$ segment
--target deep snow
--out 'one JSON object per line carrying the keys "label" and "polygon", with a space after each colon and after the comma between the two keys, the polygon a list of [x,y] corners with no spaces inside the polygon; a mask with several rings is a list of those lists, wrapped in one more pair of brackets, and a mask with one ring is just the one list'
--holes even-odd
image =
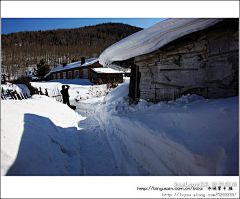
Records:
{"label": "deep snow", "polygon": [[[121,86],[114,90],[103,99],[102,103],[92,117],[97,119],[102,130],[107,133],[109,142],[111,145],[116,157],[120,157],[123,155],[117,149],[115,144],[116,140],[120,140],[124,145],[129,153],[148,174],[153,175],[234,175],[238,174],[238,97],[223,99],[205,99],[196,95],[188,95],[174,101],[166,102],[162,102],[155,104],[141,100],[138,105],[128,105],[128,83],[126,82]],[[124,164],[120,158],[118,165]]]}
{"label": "deep snow", "polygon": [[[1,155],[1,169],[2,175],[127,175],[238,175],[238,118],[238,97],[223,99],[205,99],[196,95],[187,95],[175,101],[163,102],[155,104],[142,100],[136,105],[128,105],[128,80],[105,96],[95,97],[77,102],[73,99],[78,95],[77,90],[83,97],[93,85],[78,86],[74,81],[69,80],[71,100],[78,107],[75,112],[63,104],[45,96],[34,95],[31,99],[19,101],[6,100],[1,102]],[[52,88],[67,83],[62,80],[58,82],[51,82],[33,83],[37,86]],[[107,85],[101,85],[103,91]]]}
{"label": "deep snow", "polygon": [[115,61],[119,61],[126,60],[133,57],[140,55],[149,53],[154,51],[169,43],[170,42],[183,36],[212,26],[224,20],[219,18],[185,18],[183,19],[180,18],[176,19],[168,19],[158,23],[148,28],[131,35],[112,45],[103,51],[99,57],[99,61],[103,66],[112,68],[118,70],[124,70],[127,68],[120,66],[112,64]]}
{"label": "deep snow", "polygon": [[45,96],[34,95],[31,99],[19,101],[9,100],[1,101],[1,169],[2,175],[69,175],[81,172],[81,166],[80,162],[78,137],[76,133],[79,128],[78,126],[78,122],[85,119],[67,107],[67,106]]}

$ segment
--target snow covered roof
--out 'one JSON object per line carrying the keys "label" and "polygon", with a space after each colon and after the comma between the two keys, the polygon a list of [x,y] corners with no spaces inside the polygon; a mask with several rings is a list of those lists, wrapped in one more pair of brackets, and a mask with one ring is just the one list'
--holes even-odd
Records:
{"label": "snow covered roof", "polygon": [[94,68],[90,69],[97,73],[112,73],[110,74],[117,73],[125,73],[123,71],[115,70],[111,68],[105,67],[107,68]]}
{"label": "snow covered roof", "polygon": [[75,62],[68,64],[64,67],[61,65],[53,69],[47,74],[46,73],[45,77],[49,76],[52,72],[55,72],[64,70],[71,69],[79,67],[82,67],[89,66],[99,61],[99,59],[97,58],[93,58],[91,59],[87,59],[83,65],[81,65],[81,61]]}
{"label": "snow covered roof", "polygon": [[149,53],[154,51],[174,40],[191,33],[205,29],[214,25],[224,20],[219,18],[209,18],[211,19],[206,18],[200,19],[202,18],[198,18],[190,19],[192,18],[183,19],[177,18],[179,19],[171,19],[165,20],[155,25],[131,35],[116,43],[104,50],[102,54],[100,55],[99,60],[100,64],[108,67],[122,70],[124,68],[119,66],[112,64],[112,62],[126,60],[136,56]]}

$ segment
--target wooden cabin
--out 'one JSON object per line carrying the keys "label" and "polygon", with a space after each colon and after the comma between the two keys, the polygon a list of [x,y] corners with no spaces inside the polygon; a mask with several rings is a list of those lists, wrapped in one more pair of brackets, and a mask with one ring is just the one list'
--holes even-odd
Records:
{"label": "wooden cabin", "polygon": [[[168,42],[161,47],[145,54],[141,54],[121,61],[113,61],[113,66],[117,65],[124,68],[131,67],[131,74],[129,90],[130,103],[138,102],[139,98],[154,102],[173,100],[189,93],[199,95],[208,98],[225,98],[234,96],[238,96],[239,72],[239,19],[225,19],[198,31],[190,32],[185,35]],[[183,28],[187,29],[187,25]],[[164,41],[164,33],[163,38]]]}
{"label": "wooden cabin", "polygon": [[60,79],[74,79],[78,78],[85,79],[90,79],[91,81],[91,68],[96,68],[103,67],[99,62],[97,58],[93,59],[87,59],[89,60],[82,59],[81,61],[68,64],[59,66],[50,71],[45,77],[46,78],[49,80]]}
{"label": "wooden cabin", "polygon": [[115,82],[119,83],[123,83],[123,76],[124,72],[122,71],[115,70],[110,68],[91,68],[91,80],[95,82],[102,83],[111,83]]}

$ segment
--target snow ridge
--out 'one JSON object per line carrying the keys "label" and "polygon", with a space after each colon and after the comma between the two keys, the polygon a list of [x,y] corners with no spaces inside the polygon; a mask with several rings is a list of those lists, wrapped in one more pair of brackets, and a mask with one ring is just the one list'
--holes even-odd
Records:
{"label": "snow ridge", "polygon": [[[205,99],[199,96],[188,94],[174,101],[164,102],[154,104],[143,99],[136,105],[129,105],[128,95],[129,78],[104,97],[86,98],[88,90],[93,86],[85,84],[80,87],[74,79],[70,87],[71,104],[75,103],[77,108],[75,112],[67,106],[48,97],[40,95],[35,95],[27,100],[5,100],[1,102],[1,169],[2,175],[238,175],[239,141],[238,123],[239,97],[234,97],[223,99]],[[48,82],[34,83],[36,87],[42,86],[48,88],[60,87],[66,80],[60,82]],[[78,102],[74,100],[77,95],[76,91],[86,99]]]}
{"label": "snow ridge", "polygon": [[[238,143],[232,144],[234,139],[238,134],[238,97],[214,100],[208,100],[196,95],[187,95],[175,101],[165,102],[154,104],[143,100],[137,105],[128,105],[128,100],[127,96],[128,88],[128,82],[126,82],[113,91],[103,99],[103,103],[93,117],[98,120],[100,126],[103,132],[107,134],[108,141],[113,151],[119,167],[125,166],[129,166],[116,143],[121,142],[134,161],[145,171],[147,175],[234,175],[238,174],[238,153],[236,150],[238,147]],[[128,173],[132,175],[136,174],[140,171],[128,169]]]}

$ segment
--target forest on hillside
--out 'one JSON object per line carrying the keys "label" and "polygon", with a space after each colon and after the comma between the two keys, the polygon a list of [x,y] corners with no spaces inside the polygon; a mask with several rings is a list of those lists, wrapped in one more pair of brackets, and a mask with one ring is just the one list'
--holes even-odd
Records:
{"label": "forest on hillside", "polygon": [[10,76],[20,77],[26,71],[28,67],[34,67],[42,59],[49,65],[50,69],[54,68],[64,63],[69,63],[79,61],[81,57],[90,58],[98,57],[106,48],[120,40],[142,29],[140,28],[120,23],[104,23],[102,24],[72,29],[62,29],[42,31],[27,31],[15,33],[11,33],[6,35],[1,35],[1,58],[2,56],[1,65],[2,72]]}

